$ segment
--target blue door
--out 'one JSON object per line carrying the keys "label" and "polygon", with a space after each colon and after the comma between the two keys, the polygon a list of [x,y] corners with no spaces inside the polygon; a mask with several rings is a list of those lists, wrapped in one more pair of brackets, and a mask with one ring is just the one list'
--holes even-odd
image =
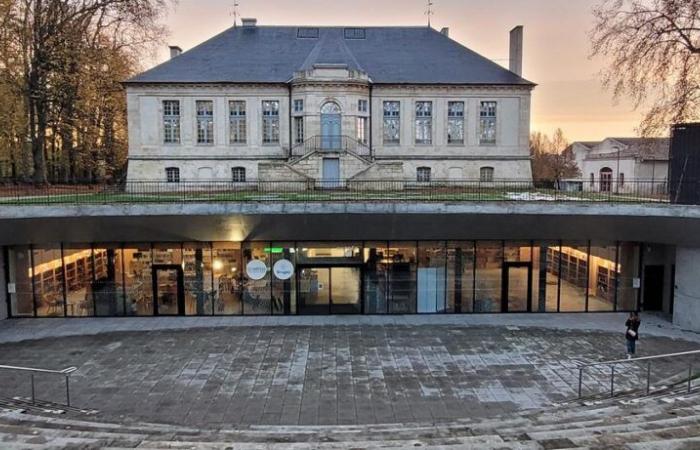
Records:
{"label": "blue door", "polygon": [[341,149],[341,114],[321,114],[321,149],[332,151]]}
{"label": "blue door", "polygon": [[339,186],[340,178],[340,166],[338,158],[323,158],[323,169],[322,177],[323,181],[322,185],[326,188],[333,188]]}

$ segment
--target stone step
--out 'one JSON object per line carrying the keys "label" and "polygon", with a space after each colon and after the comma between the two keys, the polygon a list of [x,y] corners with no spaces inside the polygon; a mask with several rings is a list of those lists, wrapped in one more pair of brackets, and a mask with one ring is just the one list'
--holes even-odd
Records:
{"label": "stone step", "polygon": [[633,431],[624,433],[608,434],[570,439],[578,445],[587,445],[596,447],[602,445],[614,447],[636,443],[654,442],[654,441],[674,439],[684,440],[700,438],[700,424],[698,425],[690,425],[675,427],[670,427],[661,429],[644,431]]}
{"label": "stone step", "polygon": [[56,436],[48,438],[40,434],[35,435],[27,434],[17,434],[0,432],[0,448],[6,448],[6,445],[12,444],[23,445],[39,445],[45,449],[62,449],[68,447],[86,448],[87,446],[98,447],[108,442],[95,438],[80,438]]}
{"label": "stone step", "polygon": [[634,443],[630,443],[626,445],[627,449],[632,450],[691,450],[700,448],[700,437],[694,437],[692,438],[666,439]]}

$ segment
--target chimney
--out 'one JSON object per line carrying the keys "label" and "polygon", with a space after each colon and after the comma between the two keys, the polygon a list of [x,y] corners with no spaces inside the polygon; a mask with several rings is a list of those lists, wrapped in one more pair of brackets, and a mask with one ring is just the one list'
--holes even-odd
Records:
{"label": "chimney", "polygon": [[169,46],[170,52],[170,58],[172,59],[182,54],[183,51],[182,50],[179,46]]}
{"label": "chimney", "polygon": [[449,27],[445,27],[441,29],[440,33],[445,36],[448,37],[449,37]]}
{"label": "chimney", "polygon": [[253,28],[257,26],[257,19],[255,18],[242,18],[241,21],[242,27],[247,28]]}
{"label": "chimney", "polygon": [[523,49],[523,25],[518,25],[510,31],[510,41],[509,70],[522,77]]}

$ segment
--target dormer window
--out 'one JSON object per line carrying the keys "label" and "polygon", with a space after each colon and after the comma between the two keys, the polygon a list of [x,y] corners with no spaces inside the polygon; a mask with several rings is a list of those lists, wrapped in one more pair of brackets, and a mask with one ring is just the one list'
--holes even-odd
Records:
{"label": "dormer window", "polygon": [[366,30],[363,28],[345,28],[344,33],[345,40],[346,39],[351,40],[362,39],[366,39]]}
{"label": "dormer window", "polygon": [[319,38],[319,28],[309,27],[300,27],[297,31],[297,38],[308,39],[315,39]]}

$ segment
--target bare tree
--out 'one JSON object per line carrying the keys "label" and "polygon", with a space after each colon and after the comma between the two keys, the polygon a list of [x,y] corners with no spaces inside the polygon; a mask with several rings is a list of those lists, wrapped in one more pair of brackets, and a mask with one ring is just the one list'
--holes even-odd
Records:
{"label": "bare tree", "polygon": [[641,134],[650,136],[665,133],[671,123],[696,120],[700,117],[700,0],[603,0],[594,10],[595,26],[591,32],[592,46],[592,56],[600,56],[608,59],[608,65],[601,75],[604,85],[611,89],[617,99],[627,96],[633,100],[636,107],[645,109],[645,115],[639,129]]}
{"label": "bare tree", "polygon": [[539,132],[532,133],[530,139],[530,150],[532,161],[532,170],[534,179],[540,181],[559,181],[566,178],[578,177],[580,173],[574,159],[573,153],[570,151],[569,144],[561,129],[557,129],[551,139],[547,134]]}

